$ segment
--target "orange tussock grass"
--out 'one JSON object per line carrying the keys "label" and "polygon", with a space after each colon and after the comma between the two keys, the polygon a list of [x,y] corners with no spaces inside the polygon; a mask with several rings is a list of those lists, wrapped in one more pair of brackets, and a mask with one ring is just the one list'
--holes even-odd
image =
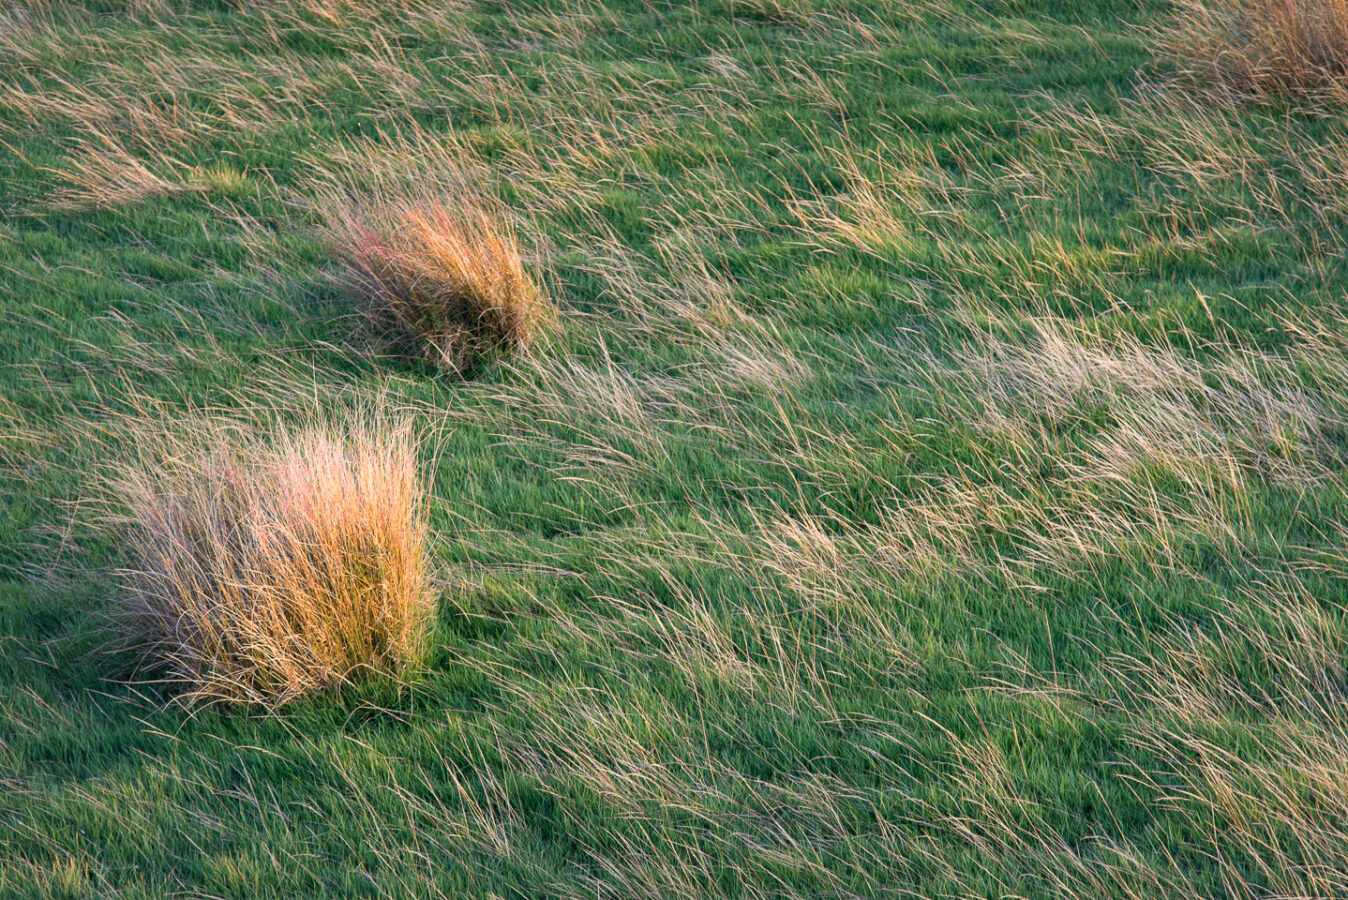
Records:
{"label": "orange tussock grass", "polygon": [[423,358],[442,368],[461,373],[470,370],[484,354],[497,349],[520,351],[527,349],[553,313],[525,268],[514,231],[481,208],[470,206],[453,213],[444,206],[407,204],[365,210],[343,209],[331,230],[334,245],[349,274],[365,315],[377,331],[389,338],[397,352]]}
{"label": "orange tussock grass", "polygon": [[1348,0],[1182,0],[1173,26],[1159,38],[1163,49],[1187,75],[1222,92],[1258,96],[1278,93],[1327,96],[1340,101],[1348,97]]}
{"label": "orange tussock grass", "polygon": [[120,623],[128,646],[142,654],[143,669],[183,687],[185,702],[240,701],[275,705],[365,675],[399,675],[422,656],[432,606],[425,513],[417,460],[418,440],[408,424],[368,415],[343,425],[244,426],[197,419],[142,443],[137,457],[110,481],[133,561],[125,573],[132,589]]}

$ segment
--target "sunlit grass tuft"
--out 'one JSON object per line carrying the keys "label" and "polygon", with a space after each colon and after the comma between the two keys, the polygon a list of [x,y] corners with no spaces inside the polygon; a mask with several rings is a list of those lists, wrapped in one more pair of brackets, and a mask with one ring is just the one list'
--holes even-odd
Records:
{"label": "sunlit grass tuft", "polygon": [[431,606],[425,521],[415,435],[409,425],[371,416],[345,425],[259,426],[223,425],[199,417],[150,437],[132,463],[108,481],[125,514],[117,519],[130,550],[129,599],[119,623],[129,646],[141,655],[144,675],[182,686],[186,702],[239,701],[276,705],[364,675],[398,675],[422,656]]}
{"label": "sunlit grass tuft", "polygon": [[471,206],[452,211],[444,205],[407,203],[343,209],[331,226],[332,240],[370,325],[400,354],[422,358],[443,369],[464,374],[492,351],[518,352],[527,349],[552,317],[551,309],[525,268],[513,230],[482,209]]}

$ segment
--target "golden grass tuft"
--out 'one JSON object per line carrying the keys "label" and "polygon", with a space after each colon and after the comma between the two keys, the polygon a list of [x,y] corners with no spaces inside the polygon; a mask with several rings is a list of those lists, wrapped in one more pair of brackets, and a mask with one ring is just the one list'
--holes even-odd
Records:
{"label": "golden grass tuft", "polygon": [[1187,76],[1224,94],[1259,97],[1274,94],[1328,96],[1340,101],[1348,97],[1348,0],[1182,0],[1172,26],[1159,36],[1162,49]]}
{"label": "golden grass tuft", "polygon": [[241,701],[277,705],[360,676],[400,674],[422,656],[432,605],[427,550],[428,533],[418,472],[418,442],[409,424],[369,415],[344,426],[316,423],[298,427],[237,425],[190,418],[188,427],[149,436],[134,460],[109,481],[134,562],[126,572],[131,588],[128,606],[118,621],[128,646],[142,654],[143,670],[185,689],[185,702]]}
{"label": "golden grass tuft", "polygon": [[345,207],[330,225],[330,235],[358,296],[362,311],[376,332],[387,337],[398,353],[423,358],[439,367],[462,374],[473,368],[485,354],[497,350],[524,351],[552,318],[551,308],[526,270],[514,231],[480,207],[469,205],[453,213],[444,205],[391,204],[362,209]]}

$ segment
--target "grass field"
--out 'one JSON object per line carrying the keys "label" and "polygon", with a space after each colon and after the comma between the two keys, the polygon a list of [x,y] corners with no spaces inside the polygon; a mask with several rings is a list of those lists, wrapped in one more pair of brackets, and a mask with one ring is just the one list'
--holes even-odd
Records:
{"label": "grass field", "polygon": [[[1340,86],[1227,69],[1211,35],[1184,32],[1193,4],[1027,0],[567,0],[12,1],[0,8],[0,897],[1342,898],[1348,895],[1348,255],[1348,131]],[[282,704],[186,701],[182,687],[137,670],[117,637],[135,562],[134,513],[109,488],[159,436],[185,458],[214,431],[354,416],[376,408],[418,434],[435,589],[430,652],[396,677],[355,678]],[[463,372],[388,346],[362,317],[337,228],[344,210],[399,203],[491,211],[555,314],[525,348],[493,347]]]}

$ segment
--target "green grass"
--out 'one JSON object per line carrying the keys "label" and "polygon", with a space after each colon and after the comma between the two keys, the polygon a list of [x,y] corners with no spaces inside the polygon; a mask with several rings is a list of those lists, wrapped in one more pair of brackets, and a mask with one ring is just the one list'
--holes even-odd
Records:
{"label": "green grass", "polygon": [[[1348,715],[1345,711],[1348,341],[1346,126],[1333,106],[1211,104],[1155,60],[1144,31],[1168,12],[1162,2],[729,2],[422,3],[273,1],[15,6],[0,42],[0,896],[5,897],[1327,897],[1348,894]],[[103,651],[126,549],[90,512],[95,473],[122,457],[128,417],[349,407],[377,396],[408,411],[437,438],[427,462],[442,583],[430,669],[409,687],[371,681],[271,711],[221,706],[185,714],[162,686],[119,682],[126,661]],[[461,178],[502,198],[562,323],[528,358],[498,357],[467,380],[368,353],[314,205],[337,191],[454,198]],[[157,177],[108,177],[135,160]]]}

